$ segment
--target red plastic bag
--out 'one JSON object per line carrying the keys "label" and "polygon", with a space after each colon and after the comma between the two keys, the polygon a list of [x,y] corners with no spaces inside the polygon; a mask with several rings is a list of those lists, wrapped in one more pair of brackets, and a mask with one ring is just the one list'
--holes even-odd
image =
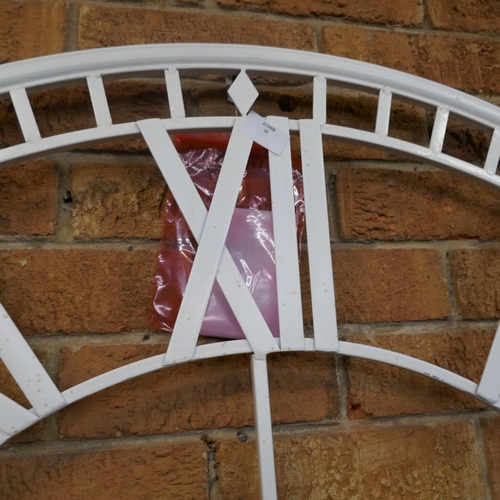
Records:
{"label": "red plastic bag", "polygon": [[[249,159],[226,241],[226,245],[248,287],[273,334],[278,337],[279,331],[270,187],[267,149],[254,145]],[[172,332],[196,252],[197,245],[171,193],[167,195],[165,220],[155,276],[156,284],[151,322],[153,328]],[[185,136],[176,136],[175,141],[181,158],[207,209],[211,202],[229,138],[229,134],[200,134]],[[235,339],[245,337],[219,285],[215,281],[201,329],[200,334]],[[304,225],[304,206],[300,161],[294,156],[292,160],[298,237],[300,242]]]}

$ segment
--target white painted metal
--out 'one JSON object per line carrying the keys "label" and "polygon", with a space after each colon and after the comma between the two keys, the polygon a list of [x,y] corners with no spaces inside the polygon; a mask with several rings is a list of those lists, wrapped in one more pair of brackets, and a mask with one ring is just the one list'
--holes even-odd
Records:
{"label": "white painted metal", "polygon": [[[165,365],[171,362],[186,361],[192,358],[216,275],[239,191],[252,146],[252,141],[238,131],[242,119],[237,119],[229,141],[201,238],[186,287],[165,359]],[[242,277],[238,276],[237,285],[246,287]]]}
{"label": "white painted metal", "polygon": [[[159,370],[168,366],[173,366],[178,363],[163,364],[165,354],[161,354],[123,366],[105,373],[81,383],[63,392],[63,394],[68,404],[71,404],[84,398],[90,395],[132,378]],[[223,356],[242,354],[251,354],[253,351],[251,346],[247,340],[236,340],[232,341],[202,345],[196,347],[193,360],[197,360],[208,359]]]}
{"label": "white painted metal", "polygon": [[486,159],[484,168],[487,173],[491,175],[495,175],[497,170],[500,158],[500,129],[495,129],[493,133]]}
{"label": "white painted metal", "polygon": [[338,338],[330,239],[327,198],[321,129],[317,120],[300,120],[300,135],[307,235],[308,235],[308,250],[315,345],[317,350],[326,351],[338,351]]}
{"label": "white painted metal", "polygon": [[[252,353],[252,368],[254,373],[259,441],[267,432],[265,453],[261,454],[263,498],[276,498],[274,468],[269,465],[272,458],[272,431],[268,401],[261,392],[268,390],[265,354],[279,348],[266,325],[261,329],[249,326],[257,307],[244,293],[238,300],[235,292],[240,278],[234,263],[224,248],[224,242],[234,202],[251,144],[237,133],[238,121],[231,117],[185,118],[180,76],[207,72],[238,76],[249,94],[235,86],[230,90],[241,113],[246,114],[256,98],[256,91],[247,75],[288,76],[313,81],[313,121],[299,121],[273,118],[275,124],[301,134],[304,161],[308,164],[304,176],[309,214],[318,213],[307,224],[319,237],[314,239],[315,258],[324,265],[328,262],[325,223],[324,178],[319,136],[344,140],[393,151],[474,177],[500,188],[500,177],[496,173],[500,152],[500,113],[497,107],[456,90],[410,75],[364,63],[326,55],[260,47],[184,44],[112,48],[70,53],[3,65],[0,72],[0,97],[11,96],[26,143],[0,150],[0,164],[5,165],[69,148],[111,139],[139,137],[150,126],[147,122],[112,125],[102,80],[130,76],[165,76],[172,119],[155,120],[154,131],[145,136],[171,188],[176,183],[165,164],[176,156],[167,133],[195,131],[232,130],[236,124],[211,209],[208,215],[203,205],[183,184],[175,189],[186,202],[182,210],[200,243],[191,279],[167,354],[140,361],[96,377],[64,392],[48,390],[49,398],[62,397],[59,407],[53,401],[43,402],[44,411],[32,393],[26,377],[34,365],[22,363],[13,367],[14,354],[6,348],[9,369],[35,407],[30,412],[0,394],[0,443],[58,408],[132,377],[181,362],[238,353]],[[414,371],[445,383],[475,397],[488,401],[493,408],[500,410],[498,360],[500,356],[499,334],[495,338],[480,385],[451,372],[411,357],[365,345],[337,342],[336,334],[324,333],[327,326],[335,325],[333,286],[324,312],[318,297],[320,274],[311,261],[311,273],[315,339],[303,339],[299,282],[296,288],[298,267],[291,250],[287,255],[290,263],[286,277],[278,276],[279,288],[296,292],[293,322],[280,311],[281,350],[293,349],[334,351],[338,346],[338,353],[382,362]],[[88,82],[98,127],[42,139],[26,92]],[[360,88],[380,95],[375,133],[327,124],[327,81],[349,87]],[[217,268],[220,272],[218,279],[228,299],[234,296],[232,307],[249,340],[196,346],[198,332]],[[484,169],[442,153],[450,113],[493,133]],[[406,102],[437,111],[429,148],[388,137],[392,92]],[[275,177],[272,199],[287,199],[275,187],[282,184],[291,193],[290,153],[287,149],[281,156],[269,155]],[[291,231],[290,201],[282,203],[272,216],[283,222],[274,226],[278,252],[281,240],[296,251],[295,230]],[[28,360],[34,354],[23,347],[24,338],[18,345],[16,358]],[[282,228],[287,227],[287,236],[277,236]],[[309,164],[322,169],[310,171]],[[258,312],[257,321],[265,322]]]}
{"label": "white painted metal", "polygon": [[[428,377],[446,384],[480,400],[476,393],[478,385],[471,381],[454,373],[421,360],[394,352],[370,346],[340,341],[338,354],[357,357],[396,366]],[[68,405],[98,392],[122,382],[163,368],[164,355],[158,355],[153,357],[129,364],[90,379],[67,390],[62,393]],[[226,342],[197,346],[193,360],[206,359],[229,355],[252,353],[252,348],[246,339]],[[314,339],[305,339],[305,351],[315,351]],[[42,419],[33,414],[34,420],[30,423],[23,426],[18,426],[17,433]],[[500,401],[490,406],[495,409],[500,410]],[[3,412],[3,405],[0,401],[0,406]],[[4,442],[0,438],[0,445]],[[3,430],[0,423],[0,431]]]}
{"label": "white painted metal", "polygon": [[108,127],[112,125],[112,120],[106,95],[104,84],[100,75],[91,75],[87,78],[87,82],[97,126],[100,127]]}
{"label": "white painted metal", "polygon": [[[296,218],[292,170],[291,147],[289,142],[279,156],[269,151],[269,169],[271,188],[276,274],[281,349],[285,351],[298,350],[304,350],[304,339],[299,260],[297,241]],[[266,118],[269,123],[284,130],[288,131],[288,119],[283,117],[273,117]]]}
{"label": "white painted metal", "polygon": [[312,115],[313,119],[317,121],[321,124],[325,124],[327,120],[327,81],[324,75],[315,76],[313,80],[313,111]]}
{"label": "white painted metal", "polygon": [[[160,120],[151,119],[138,122],[144,138],[153,155],[197,242],[201,239],[207,216],[207,211],[203,202],[192,182],[172,142]],[[240,324],[256,355],[262,356],[279,349],[268,326],[247,287],[242,285],[241,276],[232,258],[225,246],[217,273],[217,279],[226,298]]]}
{"label": "white painted metal", "polygon": [[436,112],[435,119],[431,136],[430,143],[430,148],[432,152],[437,154],[441,153],[444,143],[449,116],[449,109],[441,107],[438,107]]}
{"label": "white painted metal", "polygon": [[18,87],[10,90],[10,95],[18,120],[24,138],[26,142],[37,141],[41,139],[41,137],[35,117],[28,97],[25,89]]}
{"label": "white painted metal", "polygon": [[476,392],[477,395],[491,404],[493,404],[499,401],[500,395],[500,325],[499,323],[489,354],[481,379]]}
{"label": "white painted metal", "polygon": [[349,86],[370,89],[377,93],[384,87],[392,88],[394,94],[409,101],[423,104],[428,108],[445,107],[455,114],[484,125],[493,130],[500,125],[500,118],[496,106],[446,86],[413,75],[367,63],[323,54],[269,47],[214,44],[159,44],[151,45],[104,48],[67,53],[20,61],[3,65],[0,77],[0,97],[15,87],[25,87],[29,89],[38,89],[84,82],[89,75],[94,74],[110,77],[136,76],[144,73],[162,75],[165,68],[176,67],[182,75],[198,74],[204,70],[231,75],[244,68],[248,74],[283,75],[312,80],[315,76],[323,75],[329,80]]}
{"label": "white painted metal", "polygon": [[[478,385],[469,380],[454,373],[427,362],[399,353],[366,345],[339,341],[340,350],[337,352],[342,355],[352,356],[375,361],[380,362],[405,369],[428,377],[446,384],[470,395],[475,396],[475,390]],[[493,407],[500,409],[500,405],[493,405]]]}
{"label": "white painted metal", "polygon": [[380,89],[379,95],[377,113],[376,121],[375,132],[383,136],[387,136],[388,134],[390,121],[392,98],[392,94],[391,90],[387,88]]}
{"label": "white painted metal", "polygon": [[259,461],[260,488],[262,500],[277,500],[277,489],[273,446],[272,423],[267,365],[267,359],[257,359],[254,355],[251,358],[251,367],[253,391],[256,435]]}
{"label": "white painted metal", "polygon": [[9,437],[11,437],[22,430],[36,423],[41,417],[27,410],[20,405],[4,395],[5,394],[0,393],[0,432]]}
{"label": "white painted metal", "polygon": [[322,127],[322,132],[324,137],[335,138],[341,138],[349,142],[355,143],[359,143],[385,150],[402,153],[407,157],[425,161],[428,164],[432,164],[442,168],[453,170],[461,174],[477,178],[493,186],[500,187],[500,177],[490,175],[482,168],[445,154],[432,152],[429,148],[406,142],[396,138],[380,136],[376,134],[364,131],[333,125],[327,124]]}
{"label": "white painted metal", "polygon": [[185,111],[180,78],[179,71],[175,68],[170,68],[165,71],[165,78],[167,89],[168,100],[171,118],[174,120],[179,120],[186,117]]}
{"label": "white painted metal", "polygon": [[3,362],[27,398],[33,406],[38,416],[43,417],[66,404],[65,400],[40,362],[2,305],[0,303],[0,358]]}
{"label": "white painted metal", "polygon": [[[484,169],[448,155],[434,152],[428,148],[390,137],[386,137],[373,133],[341,126],[326,124],[322,126],[322,133],[324,137],[362,144],[393,152],[399,152],[407,156],[442,168],[446,168],[483,181],[493,186],[500,187],[500,176],[488,174]],[[33,158],[78,146],[93,144],[117,138],[131,139],[140,136],[140,131],[136,123],[130,123],[84,130],[46,138],[36,142],[26,143],[6,148],[0,150],[0,165],[9,165],[19,161]],[[161,121],[169,133],[210,131],[230,131],[234,125],[235,117],[198,117],[182,119],[178,121],[169,119]],[[289,128],[292,133],[298,132],[299,126],[297,120],[289,120]]]}

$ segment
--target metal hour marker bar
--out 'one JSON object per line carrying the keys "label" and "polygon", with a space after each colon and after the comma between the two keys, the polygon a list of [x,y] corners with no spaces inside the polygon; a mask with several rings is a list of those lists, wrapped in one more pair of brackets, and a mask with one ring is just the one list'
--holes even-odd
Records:
{"label": "metal hour marker bar", "polygon": [[65,400],[40,362],[1,304],[0,305],[0,357],[11,374],[39,416],[44,416],[65,405]]}
{"label": "metal hour marker bar", "polygon": [[[271,187],[273,225],[275,242],[275,251],[279,320],[281,345],[281,350],[302,350],[304,346],[304,338],[301,293],[296,224],[296,219],[293,184],[291,153],[290,143],[288,143],[280,156],[269,152],[269,164]],[[288,119],[281,117],[268,117],[268,122],[288,132]]]}
{"label": "metal hour marker bar", "polygon": [[317,350],[330,351],[338,351],[339,346],[338,339],[333,274],[331,256],[328,211],[321,130],[319,123],[315,120],[300,120],[300,134],[304,187],[306,223],[308,239],[308,251],[310,275],[315,345]]}
{"label": "metal hour marker bar", "polygon": [[22,407],[22,406],[5,396],[4,394],[0,393],[0,432],[11,436],[15,434],[24,428],[34,423],[39,420],[38,416]]}
{"label": "metal hour marker bar", "polygon": [[[208,219],[206,209],[173,145],[160,120],[146,120],[138,123],[143,135],[169,186],[195,238],[200,241],[204,232],[204,227]],[[228,252],[223,245],[226,237],[224,234],[222,241],[223,250],[219,265],[217,276],[220,285],[234,313],[257,356],[265,356],[266,353],[279,350],[276,342],[250,293],[246,287],[236,266]],[[199,328],[190,340],[195,347],[198,336]],[[192,315],[185,316],[185,321],[189,327],[190,322],[194,320]],[[202,311],[195,311],[202,320],[206,309],[206,304]],[[177,356],[170,360],[165,360],[166,364],[179,361]],[[226,217],[232,217],[232,210],[226,209]],[[191,276],[196,272],[193,265]],[[215,205],[213,200],[210,213]],[[179,341],[184,345],[186,339]],[[231,169],[235,164],[230,162]],[[220,222],[212,225],[220,226]],[[229,161],[235,160],[230,157]],[[218,187],[221,179],[219,178]]]}

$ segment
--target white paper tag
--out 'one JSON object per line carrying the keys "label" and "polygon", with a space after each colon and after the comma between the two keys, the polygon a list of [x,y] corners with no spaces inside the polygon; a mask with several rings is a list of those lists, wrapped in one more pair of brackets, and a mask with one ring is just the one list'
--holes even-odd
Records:
{"label": "white paper tag", "polygon": [[250,112],[243,121],[238,131],[251,139],[255,142],[277,155],[280,155],[290,139],[290,135],[288,131],[285,131],[271,124],[264,118],[254,112]]}

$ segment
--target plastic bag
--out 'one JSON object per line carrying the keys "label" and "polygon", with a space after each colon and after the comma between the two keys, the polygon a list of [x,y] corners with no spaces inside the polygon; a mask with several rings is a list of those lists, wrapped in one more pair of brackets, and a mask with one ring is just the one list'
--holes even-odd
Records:
{"label": "plastic bag", "polygon": [[[278,336],[279,330],[273,233],[268,158],[268,151],[255,144],[249,159],[226,241],[226,245],[273,335]],[[152,328],[172,331],[187,283],[197,247],[195,239],[170,192],[166,201],[165,220],[155,275],[156,284],[151,321]],[[182,160],[207,209],[210,205],[228,142],[229,134],[200,134],[175,137],[176,146]],[[209,301],[200,334],[235,339],[245,337],[219,285],[215,282]],[[304,224],[304,215],[302,179],[299,160],[295,156],[292,160],[298,237],[300,243]]]}

